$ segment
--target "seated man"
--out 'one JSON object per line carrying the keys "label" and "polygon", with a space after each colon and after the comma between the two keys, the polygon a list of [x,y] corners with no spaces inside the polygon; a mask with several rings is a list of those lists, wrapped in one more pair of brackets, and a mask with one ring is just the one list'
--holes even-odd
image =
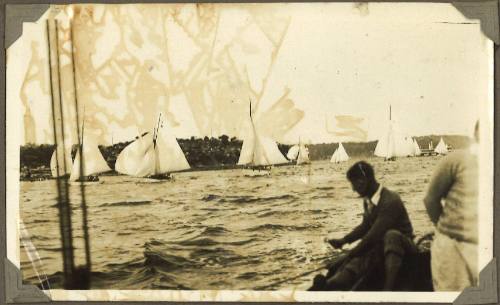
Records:
{"label": "seated man", "polygon": [[376,181],[372,166],[366,162],[361,161],[354,164],[347,172],[347,178],[350,182],[353,190],[363,198],[364,213],[362,223],[350,233],[340,239],[332,239],[328,241],[334,248],[340,248],[345,244],[361,240],[342,260],[342,264],[331,277],[326,279],[326,290],[348,290],[375,265],[384,262],[385,267],[384,282],[384,290],[390,291],[394,289],[394,284],[405,254],[418,252],[413,241],[413,229],[405,207],[399,195],[382,186]]}

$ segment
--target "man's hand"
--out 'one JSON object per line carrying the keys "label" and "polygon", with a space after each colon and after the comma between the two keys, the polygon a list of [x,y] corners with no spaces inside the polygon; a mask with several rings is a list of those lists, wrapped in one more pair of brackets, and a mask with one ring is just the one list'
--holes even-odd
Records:
{"label": "man's hand", "polygon": [[346,242],[342,239],[332,239],[328,240],[328,242],[333,248],[338,249],[342,248],[342,247],[345,243]]}

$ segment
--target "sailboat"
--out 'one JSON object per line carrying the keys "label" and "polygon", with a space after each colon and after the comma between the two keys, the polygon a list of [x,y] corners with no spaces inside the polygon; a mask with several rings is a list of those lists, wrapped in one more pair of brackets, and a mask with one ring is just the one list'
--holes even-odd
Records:
{"label": "sailboat", "polygon": [[185,170],[191,168],[175,137],[172,133],[167,130],[167,126],[161,121],[161,112],[152,133],[147,133],[143,135],[123,149],[117,158],[115,165],[115,170],[119,173],[135,177],[148,178],[158,180],[163,180],[170,179],[172,172]]}
{"label": "sailboat", "polygon": [[295,161],[297,159],[299,152],[299,145],[293,145],[288,151],[286,156],[288,160],[293,161]]}
{"label": "sailboat", "polygon": [[250,103],[250,116],[251,130],[244,140],[239,158],[238,165],[243,165],[248,169],[252,170],[252,175],[270,174],[270,170],[273,165],[284,164],[288,163],[287,159],[283,156],[274,140],[268,137],[259,134],[256,129],[253,120],[252,116],[251,101]]}
{"label": "sailboat", "polygon": [[406,152],[404,152],[408,157],[415,156],[415,152],[416,153],[414,144],[413,140],[411,136],[405,136],[404,139],[404,150],[405,148]]}
{"label": "sailboat", "polygon": [[[71,150],[65,150],[62,146],[58,144],[51,157],[50,161],[50,165],[51,173],[53,178],[61,178],[69,176],[71,172],[72,162],[71,154]],[[64,164],[59,164],[57,156],[59,154],[64,154]],[[63,158],[58,159],[63,161]]]}
{"label": "sailboat", "polygon": [[384,134],[378,141],[374,154],[377,156],[385,158],[385,160],[395,160],[396,157],[407,157],[412,155],[412,148],[409,141],[410,137],[406,136],[397,129],[397,125],[392,121],[391,114],[391,106],[390,108],[389,115],[389,119],[387,131]]}
{"label": "sailboat", "polygon": [[72,166],[69,181],[88,182],[98,182],[99,180],[97,174],[103,173],[111,170],[101,153],[96,142],[84,136],[82,142],[79,146],[76,153],[75,159]]}
{"label": "sailboat", "polygon": [[309,155],[309,151],[307,147],[303,144],[301,142],[299,137],[299,151],[296,164],[298,165],[305,164],[309,164],[310,162]]}
{"label": "sailboat", "polygon": [[415,139],[413,139],[414,154],[415,156],[419,156],[423,153],[422,152],[418,143]]}
{"label": "sailboat", "polygon": [[330,162],[334,163],[338,163],[348,161],[349,159],[349,157],[344,148],[342,144],[343,143],[339,143],[339,146],[335,151],[331,158]]}
{"label": "sailboat", "polygon": [[389,122],[389,125],[385,135],[380,139],[378,140],[377,145],[374,152],[375,156],[382,157],[386,160],[394,160],[396,156],[395,155],[395,147],[394,134],[393,129],[392,122]]}
{"label": "sailboat", "polygon": [[442,137],[441,138],[438,144],[434,150],[434,152],[438,153],[439,154],[444,155],[448,153],[448,149],[447,146],[444,141]]}
{"label": "sailboat", "polygon": [[305,164],[309,164],[310,162],[309,155],[309,151],[307,147],[302,143],[301,142],[300,137],[299,139],[299,144],[297,145],[292,146],[289,150],[287,154],[287,159],[291,160],[293,164],[294,163],[298,165]]}

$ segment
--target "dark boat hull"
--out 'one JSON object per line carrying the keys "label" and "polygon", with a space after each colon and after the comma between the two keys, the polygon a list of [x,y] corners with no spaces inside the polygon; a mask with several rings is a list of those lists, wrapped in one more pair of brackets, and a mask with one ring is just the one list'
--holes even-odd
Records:
{"label": "dark boat hull", "polygon": [[[433,291],[432,277],[430,263],[430,251],[426,250],[412,255],[407,255],[404,259],[393,291],[416,291],[418,292]],[[372,268],[347,290],[354,291],[382,291],[384,288],[384,267],[382,263],[381,265]],[[317,275],[314,279],[313,286],[308,290],[313,291],[326,291],[331,290],[326,287],[326,279],[334,275],[341,264],[334,264],[328,271],[327,276]]]}

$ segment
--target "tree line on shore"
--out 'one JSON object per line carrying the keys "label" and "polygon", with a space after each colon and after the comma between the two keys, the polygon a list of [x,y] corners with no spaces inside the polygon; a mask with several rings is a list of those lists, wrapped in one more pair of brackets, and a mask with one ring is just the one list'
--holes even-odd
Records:
{"label": "tree line on shore", "polygon": [[[234,137],[230,138],[224,134],[217,138],[213,137],[178,139],[178,142],[185,155],[188,162],[192,168],[198,168],[231,165],[237,164],[243,141]],[[39,145],[31,144],[27,144],[20,147],[20,163],[21,169],[36,169],[49,168],[51,156],[56,146],[49,144],[43,144]],[[347,142],[343,143],[346,152],[352,157],[368,157],[372,156],[378,141],[372,141],[370,142]],[[325,160],[330,158],[339,145],[338,143],[323,143],[308,145],[310,160]],[[118,155],[131,141],[113,144],[109,146],[98,146],[101,152],[111,168],[113,168]],[[465,148],[469,142],[468,137],[455,135],[457,136],[443,136],[445,142],[455,149]],[[427,148],[431,142],[436,146],[441,136],[432,136],[415,137],[421,148]],[[285,157],[289,148],[293,145],[278,143],[278,147]],[[73,146],[72,155],[74,157],[76,153],[76,146]]]}

